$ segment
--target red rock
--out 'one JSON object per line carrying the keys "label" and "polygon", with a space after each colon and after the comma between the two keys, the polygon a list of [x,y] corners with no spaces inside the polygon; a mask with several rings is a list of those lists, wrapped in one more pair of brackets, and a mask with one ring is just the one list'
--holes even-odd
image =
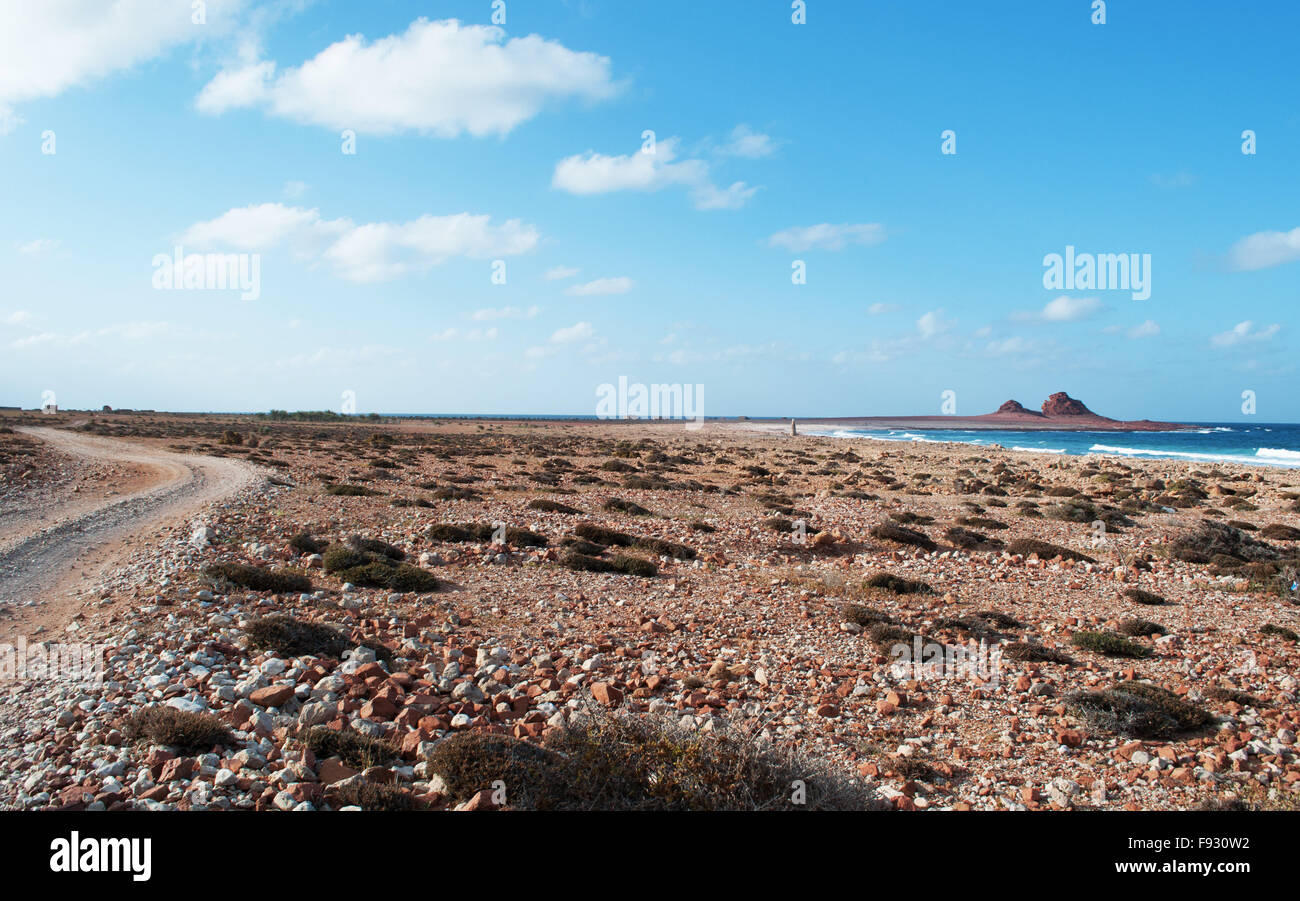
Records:
{"label": "red rock", "polygon": [[289,685],[273,685],[257,689],[250,694],[249,699],[255,704],[262,707],[280,707],[294,696],[294,687]]}
{"label": "red rock", "polygon": [[389,699],[378,697],[367,702],[361,707],[360,715],[367,719],[389,720],[396,716],[398,712],[397,706]]}
{"label": "red rock", "polygon": [[622,702],[623,698],[623,692],[607,682],[594,682],[591,687],[592,694],[599,703],[606,706],[615,706]]}
{"label": "red rock", "polygon": [[159,781],[165,784],[174,781],[188,779],[195,770],[195,761],[191,758],[175,758],[166,762],[162,768]]}
{"label": "red rock", "polygon": [[338,758],[328,758],[320,762],[317,772],[318,778],[322,784],[329,785],[355,775],[358,771],[341,762]]}
{"label": "red rock", "polygon": [[833,704],[824,704],[817,708],[816,713],[820,716],[829,718],[838,716],[840,712],[839,708]]}
{"label": "red rock", "polygon": [[1057,732],[1056,739],[1058,743],[1072,748],[1079,747],[1083,744],[1085,736],[1080,730],[1065,729]]}
{"label": "red rock", "polygon": [[140,795],[141,799],[150,801],[161,802],[165,800],[169,793],[169,788],[165,785],[157,785]]}
{"label": "red rock", "polygon": [[473,811],[496,810],[497,806],[493,800],[493,790],[489,789],[484,789],[477,793],[467,801],[456,808],[459,811]]}

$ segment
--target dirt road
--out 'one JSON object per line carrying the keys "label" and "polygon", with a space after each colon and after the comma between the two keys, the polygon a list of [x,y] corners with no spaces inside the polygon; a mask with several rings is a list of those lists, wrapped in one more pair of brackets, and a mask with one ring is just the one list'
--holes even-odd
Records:
{"label": "dirt road", "polygon": [[206,505],[233,494],[262,478],[258,469],[242,461],[176,453],[123,441],[54,429],[31,427],[18,430],[48,444],[51,450],[95,477],[57,492],[33,492],[28,501],[8,504],[0,528],[0,639],[19,635],[55,637],[76,614],[79,603],[74,591],[89,584],[121,558],[126,540],[145,531],[185,520]]}

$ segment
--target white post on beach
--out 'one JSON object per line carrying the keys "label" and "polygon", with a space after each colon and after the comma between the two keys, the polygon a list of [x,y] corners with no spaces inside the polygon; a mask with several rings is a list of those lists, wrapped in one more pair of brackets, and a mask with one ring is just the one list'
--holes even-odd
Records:
{"label": "white post on beach", "polygon": [[797,436],[797,429],[795,420],[792,418],[790,422],[790,432],[791,436]]}

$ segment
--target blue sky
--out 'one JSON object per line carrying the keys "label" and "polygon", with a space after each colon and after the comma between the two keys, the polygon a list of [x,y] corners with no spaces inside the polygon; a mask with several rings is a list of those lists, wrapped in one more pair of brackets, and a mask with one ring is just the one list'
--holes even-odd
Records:
{"label": "blue sky", "polygon": [[[938,413],[943,391],[956,390],[958,413],[984,413],[1011,396],[1031,407],[1064,389],[1107,416],[1221,421],[1242,419],[1241,392],[1255,391],[1260,421],[1300,421],[1291,342],[1300,262],[1300,114],[1292,49],[1300,12],[1295,3],[1111,2],[1098,26],[1087,0],[985,4],[807,2],[807,24],[792,24],[789,2],[506,2],[506,24],[494,27],[492,2],[371,3],[209,0],[197,25],[189,2],[126,0],[112,8],[91,0],[57,0],[0,8],[0,261],[0,403],[35,407],[49,390],[62,406],[207,410],[336,409],[350,390],[358,412],[593,413],[601,383],[703,384],[706,415],[846,415]],[[154,260],[180,243],[186,252],[257,254],[261,295],[244,301],[237,290],[157,290]],[[1150,254],[1150,298],[1114,289],[1050,290],[1043,285],[1045,254]],[[956,133],[956,154],[941,153],[944,130]],[[1255,132],[1256,153],[1242,154],[1242,131]],[[804,262],[806,284],[791,284],[794,261]],[[345,128],[355,133],[355,154],[342,153]]]}

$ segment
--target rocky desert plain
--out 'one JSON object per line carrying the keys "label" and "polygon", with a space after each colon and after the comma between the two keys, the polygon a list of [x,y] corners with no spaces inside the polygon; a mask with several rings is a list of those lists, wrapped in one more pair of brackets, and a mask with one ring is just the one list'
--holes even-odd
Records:
{"label": "rocky desert plain", "polygon": [[[0,807],[7,809],[700,809],[1043,810],[1294,809],[1300,799],[1299,680],[1300,471],[799,436],[737,423],[456,420],[305,421],[264,417],[64,412],[0,417],[0,639],[10,647],[0,706]],[[102,684],[14,672],[18,642],[39,657],[49,641],[103,646]]]}

